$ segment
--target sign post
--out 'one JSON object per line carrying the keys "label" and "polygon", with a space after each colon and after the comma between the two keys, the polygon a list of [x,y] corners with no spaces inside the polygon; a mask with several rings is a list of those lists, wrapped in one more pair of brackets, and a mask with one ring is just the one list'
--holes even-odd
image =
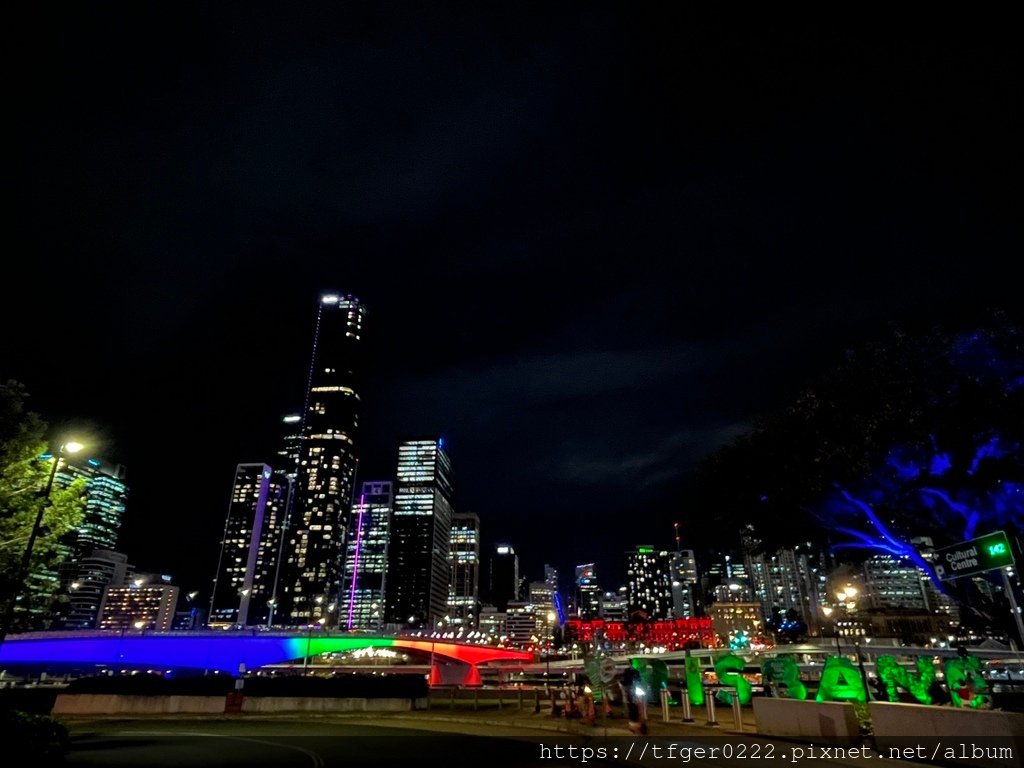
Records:
{"label": "sign post", "polygon": [[1015,563],[1011,547],[1005,532],[998,531],[974,539],[936,550],[937,563],[935,567],[936,573],[941,580],[950,580],[965,576],[974,575],[993,570],[1000,570],[1004,588],[1013,614],[1020,639],[1024,643],[1024,623],[1006,570]]}

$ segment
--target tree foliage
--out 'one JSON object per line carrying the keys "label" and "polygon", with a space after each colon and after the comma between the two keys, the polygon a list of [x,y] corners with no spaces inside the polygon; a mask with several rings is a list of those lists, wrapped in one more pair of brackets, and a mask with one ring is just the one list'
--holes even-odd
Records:
{"label": "tree foliage", "polygon": [[[0,385],[0,568],[3,574],[0,590],[4,609],[16,593],[19,597],[15,628],[34,627],[48,609],[56,588],[56,568],[67,552],[60,539],[81,524],[84,511],[84,481],[77,481],[63,488],[55,484],[47,500],[42,496],[53,466],[46,439],[46,424],[37,414],[27,411],[25,406],[28,395],[20,384],[10,381]],[[20,572],[21,561],[41,505],[45,505],[41,531],[34,544],[25,587],[21,583]]]}
{"label": "tree foliage", "polygon": [[960,540],[966,533],[981,534],[1001,526],[1020,529],[1024,475],[1024,356],[1020,331],[999,317],[983,327],[954,334],[939,329],[917,336],[894,332],[885,340],[848,353],[844,362],[799,395],[793,404],[758,421],[750,432],[709,458],[700,469],[699,496],[703,509],[719,517],[719,527],[753,524],[764,549],[772,549],[811,539],[846,550],[857,544],[880,549],[900,550],[912,535],[931,535],[937,547]]}

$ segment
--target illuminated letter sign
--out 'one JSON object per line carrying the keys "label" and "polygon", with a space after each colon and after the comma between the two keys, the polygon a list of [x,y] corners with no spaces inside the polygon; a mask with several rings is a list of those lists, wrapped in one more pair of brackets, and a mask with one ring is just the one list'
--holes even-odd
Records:
{"label": "illuminated letter sign", "polygon": [[849,659],[840,657],[830,657],[827,661],[823,670],[816,699],[818,702],[833,701],[848,701],[867,702],[867,693],[857,669]]}
{"label": "illuminated letter sign", "polygon": [[773,688],[780,698],[791,698],[801,700],[807,699],[807,689],[799,677],[799,669],[794,659],[785,657],[766,660],[762,665],[763,678],[766,683],[775,684]]}
{"label": "illuminated letter sign", "polygon": [[[751,684],[740,674],[746,665],[743,659],[730,653],[718,660],[715,664],[715,672],[722,685],[736,688],[739,701],[742,706],[750,703],[751,693]],[[717,698],[727,704],[732,704],[733,691],[721,690],[717,694]]]}
{"label": "illuminated letter sign", "polygon": [[923,704],[930,704],[932,700],[929,690],[935,678],[935,669],[930,657],[919,656],[916,661],[917,675],[911,675],[909,671],[898,664],[895,658],[891,656],[880,656],[876,662],[876,669],[878,677],[885,683],[887,696],[890,702],[899,702],[898,689],[902,688],[910,692],[917,701]]}
{"label": "illuminated letter sign", "polygon": [[688,699],[693,706],[700,706],[704,704],[703,683],[700,662],[697,657],[689,656],[685,656],[685,662],[686,680]]}

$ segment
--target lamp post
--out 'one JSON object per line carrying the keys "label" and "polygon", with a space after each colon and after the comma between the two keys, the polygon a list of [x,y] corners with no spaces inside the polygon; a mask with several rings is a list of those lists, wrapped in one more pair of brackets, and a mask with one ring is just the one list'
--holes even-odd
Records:
{"label": "lamp post", "polygon": [[15,577],[12,593],[6,605],[3,620],[3,625],[0,629],[0,644],[4,641],[10,629],[13,619],[17,601],[24,587],[24,582],[28,575],[32,552],[37,538],[41,532],[44,513],[50,502],[50,496],[56,475],[64,453],[76,453],[84,447],[81,443],[74,441],[69,441],[62,444],[58,452],[53,458],[53,464],[45,487],[39,494],[41,499],[33,525]]}
{"label": "lamp post", "polygon": [[322,617],[317,620],[317,623],[307,625],[307,641],[306,652],[304,656],[303,673],[304,675],[308,673],[312,632],[314,628],[322,628],[326,623],[326,619]]}

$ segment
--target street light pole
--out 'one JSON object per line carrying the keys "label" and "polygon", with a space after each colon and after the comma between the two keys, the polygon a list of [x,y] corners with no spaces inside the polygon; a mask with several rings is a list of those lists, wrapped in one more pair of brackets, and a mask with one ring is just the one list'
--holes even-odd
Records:
{"label": "street light pole", "polygon": [[39,494],[41,498],[31,531],[17,571],[12,591],[4,612],[3,625],[0,629],[0,644],[5,640],[12,624],[17,601],[23,589],[28,573],[35,542],[41,531],[44,514],[50,503],[50,496],[57,472],[65,450],[71,453],[79,452],[83,446],[80,442],[70,441],[61,445],[59,450],[53,458],[53,463],[46,486]]}

